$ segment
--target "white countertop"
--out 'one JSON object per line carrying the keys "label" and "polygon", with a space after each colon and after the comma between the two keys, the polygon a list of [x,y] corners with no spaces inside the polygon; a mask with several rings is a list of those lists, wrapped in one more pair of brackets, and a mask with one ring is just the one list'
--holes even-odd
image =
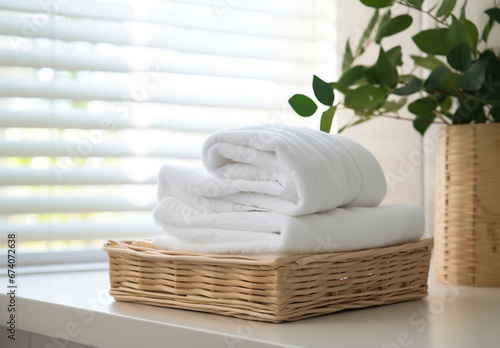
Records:
{"label": "white countertop", "polygon": [[[431,274],[429,285],[429,297],[425,300],[340,312],[325,316],[288,323],[277,324],[257,322],[210,314],[120,302],[116,302],[108,295],[109,287],[107,270],[61,272],[34,274],[23,274],[20,269],[17,274],[16,323],[17,329],[43,335],[67,338],[74,342],[99,347],[249,347],[391,347],[459,348],[464,347],[498,347],[500,340],[500,288],[480,288],[444,285],[434,281]],[[0,309],[1,325],[6,327],[8,299],[8,281],[5,270],[0,278]]]}

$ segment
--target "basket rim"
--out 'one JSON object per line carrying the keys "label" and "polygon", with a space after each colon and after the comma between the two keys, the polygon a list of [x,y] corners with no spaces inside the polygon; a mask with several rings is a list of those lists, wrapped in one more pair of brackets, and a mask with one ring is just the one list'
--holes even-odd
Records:
{"label": "basket rim", "polygon": [[256,265],[278,267],[285,264],[294,263],[304,265],[326,259],[331,262],[337,262],[355,259],[366,258],[372,258],[380,255],[393,253],[404,252],[421,248],[432,249],[434,237],[430,237],[398,245],[343,252],[309,254],[276,255],[272,257],[266,257],[238,255],[221,255],[165,250],[142,246],[132,245],[133,241],[128,240],[122,241],[108,240],[101,248],[109,254],[127,254],[146,259],[151,259],[177,261],[183,261],[203,263]]}

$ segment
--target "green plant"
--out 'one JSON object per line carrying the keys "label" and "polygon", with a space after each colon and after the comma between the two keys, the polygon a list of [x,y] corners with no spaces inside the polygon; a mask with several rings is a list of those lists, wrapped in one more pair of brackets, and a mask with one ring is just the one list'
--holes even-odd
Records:
{"label": "green plant", "polygon": [[[337,108],[342,107],[354,110],[354,117],[340,130],[362,123],[374,117],[388,117],[411,120],[415,129],[423,135],[431,123],[454,124],[500,122],[500,60],[498,54],[488,47],[488,38],[491,32],[500,22],[500,9],[496,4],[485,12],[488,20],[480,35],[476,24],[466,18],[466,0],[462,5],[458,19],[453,13],[457,0],[440,0],[430,10],[422,7],[424,0],[360,0],[364,5],[374,8],[374,13],[354,50],[347,40],[342,65],[342,73],[339,81],[328,83],[314,75],[312,86],[317,100],[328,107],[322,114],[320,129],[329,132]],[[400,33],[409,27],[413,20],[412,14],[417,12],[425,14],[434,20],[436,28],[420,31],[411,38],[422,54],[404,57],[401,46],[386,48],[384,38]],[[290,106],[301,116],[307,117],[316,113],[318,107],[313,99],[301,94],[297,94],[289,99]],[[374,64],[369,66],[355,64],[370,45],[378,45],[378,57]],[[394,5],[407,7],[407,14],[392,16],[391,9]],[[402,72],[403,58],[413,60],[413,66],[408,74]],[[334,90],[344,95],[343,100],[334,105]],[[403,116],[398,112],[405,104],[412,116]]]}

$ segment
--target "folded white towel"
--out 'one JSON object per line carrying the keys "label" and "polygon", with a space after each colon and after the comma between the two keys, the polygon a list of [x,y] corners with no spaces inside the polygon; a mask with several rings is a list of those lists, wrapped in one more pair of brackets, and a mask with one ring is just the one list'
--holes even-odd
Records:
{"label": "folded white towel", "polygon": [[249,212],[205,213],[173,197],[168,197],[163,199],[154,211],[155,221],[165,229],[166,234],[156,236],[153,241],[155,247],[162,249],[207,253],[226,254],[313,253],[347,251],[400,244],[420,239],[424,229],[424,218],[420,209],[414,205],[398,204],[388,206],[337,208],[327,212],[295,217],[269,212]]}
{"label": "folded white towel", "polygon": [[340,135],[329,134],[311,129],[281,125],[263,125],[223,130],[212,134],[204,144],[202,154],[203,163],[210,175],[202,170],[190,169],[167,165],[162,168],[159,174],[158,193],[159,201],[167,197],[175,197],[188,204],[207,211],[223,212],[246,211],[260,211],[275,212],[295,216],[327,211],[340,206],[376,206],[381,202],[386,192],[386,183],[381,167],[373,155],[357,142]]}

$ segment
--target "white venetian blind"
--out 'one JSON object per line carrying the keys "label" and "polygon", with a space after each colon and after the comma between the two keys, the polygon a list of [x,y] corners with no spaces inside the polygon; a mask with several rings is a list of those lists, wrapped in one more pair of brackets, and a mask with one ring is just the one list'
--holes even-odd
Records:
{"label": "white venetian blind", "polygon": [[302,91],[310,93],[312,74],[321,74],[328,79],[334,70],[334,8],[332,1],[286,0],[200,0],[178,1],[0,0],[0,231],[2,244],[7,233],[16,233],[21,255],[36,252],[35,262],[63,261],[93,258],[92,250],[98,250],[106,238],[149,238],[161,231],[152,222],[151,212],[156,200],[156,176],[161,164],[199,165],[200,145],[209,133],[223,127],[272,122],[294,122],[299,119],[288,110],[287,101],[292,94]]}

